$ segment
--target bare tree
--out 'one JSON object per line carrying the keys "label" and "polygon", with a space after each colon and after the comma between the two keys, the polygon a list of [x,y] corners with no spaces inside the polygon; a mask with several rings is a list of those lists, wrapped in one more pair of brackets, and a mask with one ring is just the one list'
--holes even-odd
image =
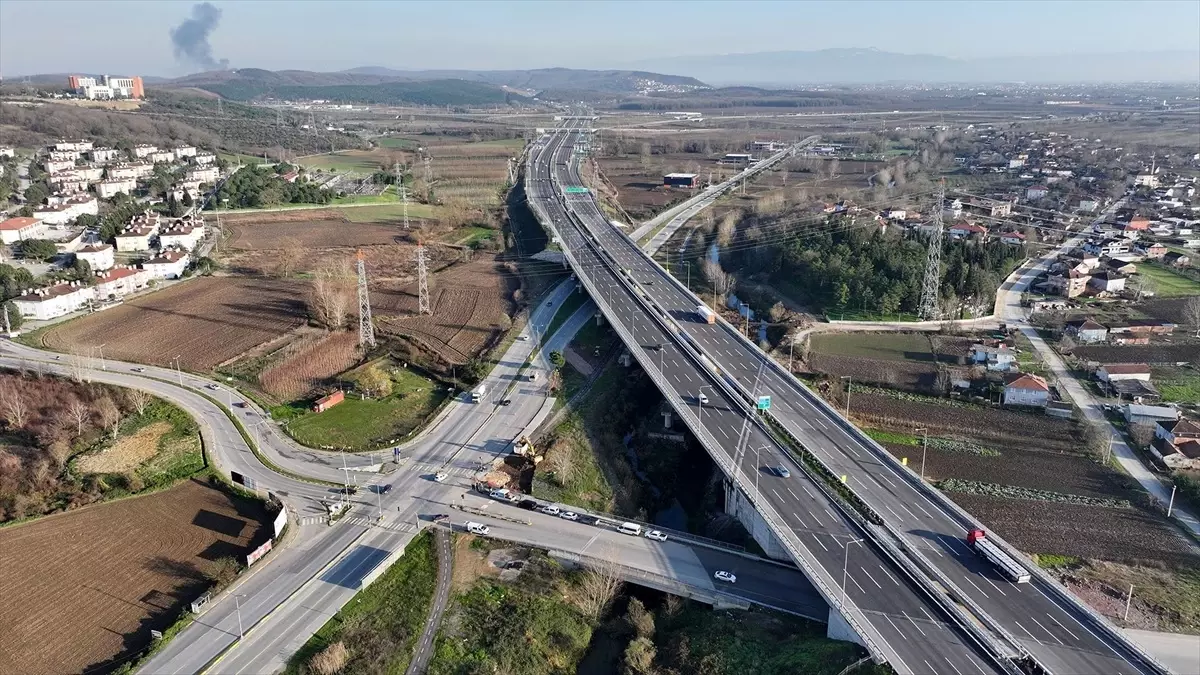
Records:
{"label": "bare tree", "polygon": [[14,430],[23,428],[27,419],[29,411],[28,405],[21,393],[17,391],[9,384],[5,384],[0,390],[0,410],[9,429]]}
{"label": "bare tree", "polygon": [[319,675],[336,675],[344,669],[348,661],[350,653],[344,642],[339,640],[312,657],[308,664],[310,669]]}
{"label": "bare tree", "polygon": [[1153,427],[1146,424],[1132,424],[1129,428],[1129,434],[1132,441],[1138,449],[1144,449],[1150,446],[1155,436]]}
{"label": "bare tree", "polygon": [[1185,304],[1182,310],[1182,316],[1186,326],[1200,337],[1200,295],[1189,299]]}
{"label": "bare tree", "polygon": [[292,276],[296,267],[303,257],[303,248],[299,240],[293,237],[284,240],[277,254],[277,275],[283,278],[288,278]]}
{"label": "bare tree", "polygon": [[602,616],[609,605],[619,592],[623,583],[618,574],[617,564],[613,561],[616,556],[615,552],[607,552],[588,564],[590,568],[583,576],[580,583],[580,588],[582,592],[582,608],[584,612],[596,620]]}
{"label": "bare tree", "polygon": [[731,211],[724,216],[718,225],[717,232],[717,242],[719,247],[724,248],[729,247],[733,240],[737,224],[740,219],[740,213],[735,211]]}
{"label": "bare tree", "polygon": [[121,412],[119,408],[113,400],[107,396],[99,400],[97,405],[98,411],[103,425],[108,428],[113,438],[116,438],[121,421]]}
{"label": "bare tree", "polygon": [[564,444],[559,446],[554,454],[554,460],[553,465],[556,479],[560,486],[567,487],[574,482],[576,475],[576,465],[573,450],[570,445]]}
{"label": "bare tree", "polygon": [[723,296],[731,292],[735,285],[735,279],[733,275],[724,271],[719,262],[714,261],[706,258],[701,264],[701,269],[702,273],[719,295]]}
{"label": "bare tree", "polygon": [[939,368],[936,376],[934,388],[937,395],[942,396],[947,395],[950,390],[952,382],[952,378],[948,369],[944,368]]}
{"label": "bare tree", "polygon": [[125,396],[130,405],[134,408],[139,416],[144,414],[147,407],[153,398],[151,394],[141,389],[132,388],[126,390]]}
{"label": "bare tree", "polygon": [[330,330],[337,330],[345,325],[351,303],[354,287],[349,263],[344,257],[325,261],[316,271],[313,279],[310,300],[313,312],[318,321]]}
{"label": "bare tree", "polygon": [[72,351],[68,357],[68,371],[72,380],[79,382],[84,382],[89,381],[88,372],[89,371],[88,356],[78,351]]}
{"label": "bare tree", "polygon": [[91,407],[85,402],[79,399],[75,399],[68,405],[68,414],[71,419],[75,421],[77,427],[76,436],[80,436],[84,425],[88,420],[92,413]]}

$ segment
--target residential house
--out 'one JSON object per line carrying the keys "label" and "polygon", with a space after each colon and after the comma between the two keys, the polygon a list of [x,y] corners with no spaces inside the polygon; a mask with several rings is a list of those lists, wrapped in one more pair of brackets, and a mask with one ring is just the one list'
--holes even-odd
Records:
{"label": "residential house", "polygon": [[1120,400],[1129,400],[1139,404],[1143,404],[1158,400],[1162,397],[1152,382],[1145,380],[1129,378],[1131,379],[1123,379],[1111,380],[1107,385],[1108,394],[1116,394]]}
{"label": "residential house", "polygon": [[1095,212],[1101,205],[1098,200],[1090,199],[1080,199],[1077,205],[1076,210],[1083,212],[1090,213]]}
{"label": "residential house", "polygon": [[1148,258],[1161,259],[1169,250],[1162,244],[1155,242],[1142,241],[1134,244],[1134,249],[1135,253]]}
{"label": "residential house", "polygon": [[1174,267],[1187,267],[1190,263],[1190,257],[1183,253],[1171,251],[1164,254],[1162,258],[1163,264]]}
{"label": "residential house", "polygon": [[319,413],[324,411],[344,401],[344,392],[339,390],[318,399],[314,404],[313,411]]}
{"label": "residential house", "polygon": [[121,298],[146,287],[152,276],[150,272],[127,266],[114,268],[102,273],[97,273],[95,287],[95,297],[97,301],[111,300]]}
{"label": "residential house", "polygon": [[149,161],[155,164],[174,162],[176,158],[174,152],[169,150],[161,150],[149,154],[146,157]]}
{"label": "residential house", "polygon": [[1004,405],[1011,405],[1045,407],[1049,401],[1050,391],[1047,382],[1040,376],[1029,374],[1019,374],[1012,377],[1004,387],[1003,400]]}
{"label": "residential house", "polygon": [[159,217],[157,213],[146,212],[134,217],[126,228],[115,236],[116,250],[120,252],[133,252],[150,250],[152,238],[158,234],[160,223]]}
{"label": "residential house", "polygon": [[1047,196],[1049,192],[1049,188],[1040,185],[1037,185],[1026,188],[1026,199],[1032,201],[1039,200]]}
{"label": "residential house", "polygon": [[168,250],[163,252],[158,256],[143,263],[142,268],[151,274],[153,278],[174,279],[181,278],[190,261],[189,253],[182,251]]}
{"label": "residential house", "polygon": [[220,173],[218,168],[214,165],[209,165],[189,170],[186,175],[186,180],[190,182],[205,183],[212,183],[219,179]]}
{"label": "residential house", "polygon": [[1068,298],[1073,298],[1082,294],[1086,289],[1092,275],[1073,269],[1064,275],[1052,275],[1048,277],[1046,284],[1048,292]]}
{"label": "residential house", "polygon": [[1083,248],[1085,252],[1097,256],[1114,256],[1125,255],[1130,252],[1130,244],[1128,240],[1117,238],[1106,238],[1102,239],[1090,239],[1084,243]]}
{"label": "residential house", "polygon": [[94,296],[92,288],[77,281],[31,290],[11,300],[14,305],[23,317],[44,321],[66,315],[87,306]]}
{"label": "residential house", "polygon": [[1200,440],[1200,422],[1188,419],[1178,419],[1167,421],[1161,421],[1155,425],[1155,437],[1173,444],[1186,440]]}
{"label": "residential house", "polygon": [[65,140],[58,141],[53,145],[53,149],[57,151],[75,151],[84,152],[93,149],[93,142],[86,140]]}
{"label": "residential house", "polygon": [[137,144],[132,149],[133,157],[139,159],[147,157],[159,151],[156,146],[147,144]]}
{"label": "residential house", "polygon": [[1096,372],[1096,376],[1100,381],[1105,382],[1122,379],[1137,379],[1146,381],[1150,381],[1151,373],[1149,365],[1144,363],[1134,364],[1123,363],[1121,364],[1105,364],[1099,367]]}
{"label": "residential house", "polygon": [[1130,425],[1140,424],[1150,426],[1156,426],[1159,421],[1173,421],[1179,419],[1179,413],[1175,408],[1167,406],[1158,406],[1134,404],[1130,403],[1124,406],[1124,417]]}
{"label": "residential house", "polygon": [[1137,319],[1114,325],[1110,328],[1110,334],[1114,336],[1119,335],[1171,335],[1178,326],[1174,322],[1156,319]]}
{"label": "residential house", "polygon": [[76,257],[87,262],[93,271],[102,271],[113,267],[115,263],[113,246],[103,243],[96,243],[83,246],[75,252]]}
{"label": "residential house", "polygon": [[192,163],[198,166],[205,166],[215,164],[217,158],[215,154],[206,152],[204,153],[198,153],[192,156],[191,159]]}
{"label": "residential house", "polygon": [[48,154],[48,159],[55,161],[69,161],[73,163],[82,156],[82,152],[75,150],[65,150],[61,151],[57,150],[51,150]]}
{"label": "residential house", "polygon": [[40,219],[31,217],[17,217],[0,221],[0,243],[10,245],[23,240],[44,238],[45,233],[45,226]]}
{"label": "residential house", "polygon": [[1123,291],[1125,287],[1126,277],[1116,272],[1110,270],[1106,270],[1092,276],[1088,283],[1092,287],[1101,292],[1112,293],[1117,293]]}
{"label": "residential house", "polygon": [[1104,269],[1100,271],[1107,270],[1126,276],[1137,273],[1136,264],[1120,259],[1111,258],[1103,260]]}
{"label": "residential house", "polygon": [[978,225],[967,223],[957,223],[949,228],[947,231],[950,235],[952,239],[961,239],[977,236],[984,240],[988,232],[987,228]]}
{"label": "residential house", "polygon": [[0,158],[11,158],[16,156],[15,149],[10,146],[0,146]]}
{"label": "residential house", "polygon": [[1064,330],[1065,333],[1073,337],[1078,343],[1087,344],[1102,342],[1106,340],[1108,335],[1108,328],[1090,318],[1073,321],[1067,323]]}
{"label": "residential house", "polygon": [[1001,235],[1001,242],[1005,244],[1018,246],[1026,244],[1026,237],[1024,234],[1015,232],[1006,232]]}
{"label": "residential house", "polygon": [[190,251],[204,238],[205,228],[202,218],[189,215],[179,219],[162,228],[159,234],[160,247],[165,248],[178,248],[183,250]]}
{"label": "residential house", "polygon": [[111,198],[119,194],[132,195],[137,186],[136,180],[129,178],[123,179],[112,179],[98,182],[95,186],[95,190],[98,197],[105,199]]}
{"label": "residential house", "polygon": [[971,359],[974,364],[986,364],[987,370],[1005,372],[1016,368],[1016,355],[1007,345],[1001,344],[994,346],[977,343],[971,347]]}
{"label": "residential house", "polygon": [[47,173],[52,174],[71,169],[75,167],[76,163],[74,159],[62,159],[58,160],[52,159],[47,159],[42,162],[44,168]]}

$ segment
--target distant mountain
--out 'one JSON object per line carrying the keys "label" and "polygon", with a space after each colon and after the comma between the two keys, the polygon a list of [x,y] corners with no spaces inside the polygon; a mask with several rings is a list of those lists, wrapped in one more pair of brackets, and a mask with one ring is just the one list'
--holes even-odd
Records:
{"label": "distant mountain", "polygon": [[417,80],[440,79],[459,79],[536,92],[560,90],[588,91],[621,94],[633,94],[645,89],[648,83],[685,87],[704,88],[706,84],[694,78],[660,73],[634,70],[590,70],[559,68],[519,70],[398,70],[376,66],[366,66],[343,71],[347,74],[364,76],[390,77]]}
{"label": "distant mountain", "polygon": [[816,51],[785,51],[663,58],[638,61],[628,65],[632,67],[681,73],[717,84],[797,85],[818,83],[955,82],[967,83],[1012,82],[1069,83],[1082,82],[1171,81],[1197,82],[1200,78],[1200,54],[1186,51],[1080,54],[959,59],[923,54],[903,54],[870,49],[827,49]]}

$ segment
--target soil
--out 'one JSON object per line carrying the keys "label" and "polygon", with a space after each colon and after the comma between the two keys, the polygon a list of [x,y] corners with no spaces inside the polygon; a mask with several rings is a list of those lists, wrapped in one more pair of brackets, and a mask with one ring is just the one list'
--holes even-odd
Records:
{"label": "soil", "polygon": [[159,442],[162,436],[173,429],[169,422],[156,422],[142,428],[132,435],[122,438],[113,445],[96,454],[81,458],[76,464],[77,469],[86,473],[124,473],[132,470],[155,455],[158,451]]}

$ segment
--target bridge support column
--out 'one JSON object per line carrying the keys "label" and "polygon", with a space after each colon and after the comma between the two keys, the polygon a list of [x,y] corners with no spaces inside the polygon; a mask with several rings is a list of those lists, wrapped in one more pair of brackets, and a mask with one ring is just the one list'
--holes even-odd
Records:
{"label": "bridge support column", "polygon": [[673,411],[669,409],[663,411],[663,426],[665,429],[669,429],[672,427],[673,419]]}
{"label": "bridge support column", "polygon": [[828,612],[827,633],[827,637],[831,639],[856,643],[865,648],[866,646],[861,638],[850,626],[845,620],[839,611],[831,607]]}
{"label": "bridge support column", "polygon": [[625,352],[620,355],[619,360],[622,366],[627,368],[631,366],[632,360],[632,356],[629,352]]}
{"label": "bridge support column", "polygon": [[792,559],[783,545],[774,534],[766,522],[753,506],[748,498],[729,481],[725,480],[725,509],[728,514],[735,515],[763,550],[767,556],[777,560],[792,562]]}
{"label": "bridge support column", "polygon": [[596,311],[595,318],[596,326],[604,326],[604,318],[602,312]]}

